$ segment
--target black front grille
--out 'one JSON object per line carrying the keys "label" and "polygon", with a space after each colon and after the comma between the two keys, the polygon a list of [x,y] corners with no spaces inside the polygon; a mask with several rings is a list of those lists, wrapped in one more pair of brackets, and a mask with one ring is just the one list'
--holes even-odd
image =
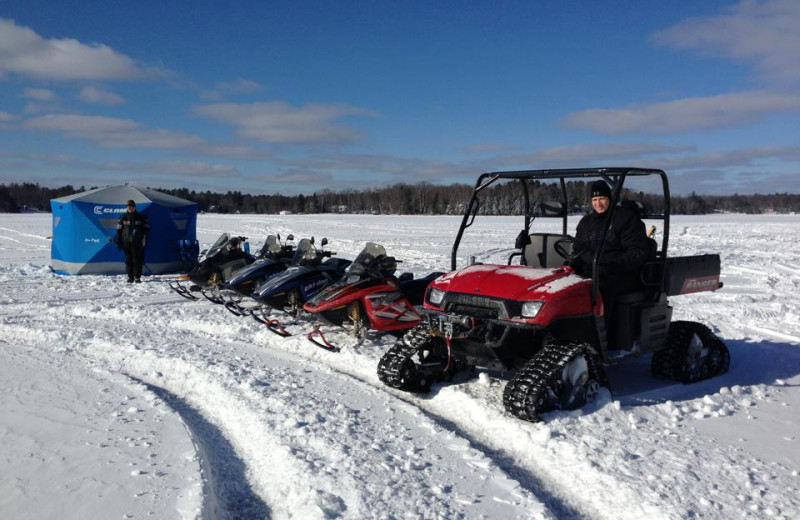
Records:
{"label": "black front grille", "polygon": [[448,293],[445,296],[442,305],[448,313],[453,313],[488,319],[501,319],[519,316],[521,305],[519,302],[494,298],[478,295],[459,293]]}
{"label": "black front grille", "polygon": [[499,317],[499,313],[498,309],[479,307],[462,304],[452,304],[447,308],[447,312],[461,315],[465,315],[485,319],[496,319]]}

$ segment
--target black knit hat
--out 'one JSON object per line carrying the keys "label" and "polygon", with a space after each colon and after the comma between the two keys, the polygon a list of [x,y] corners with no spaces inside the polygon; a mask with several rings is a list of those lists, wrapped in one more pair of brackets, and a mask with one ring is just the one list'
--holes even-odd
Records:
{"label": "black knit hat", "polygon": [[136,205],[136,203],[132,200],[128,200],[127,202],[127,206],[131,206],[135,207]]}
{"label": "black knit hat", "polygon": [[597,180],[591,184],[590,189],[590,198],[603,196],[604,197],[611,198],[611,190],[607,183],[601,180]]}

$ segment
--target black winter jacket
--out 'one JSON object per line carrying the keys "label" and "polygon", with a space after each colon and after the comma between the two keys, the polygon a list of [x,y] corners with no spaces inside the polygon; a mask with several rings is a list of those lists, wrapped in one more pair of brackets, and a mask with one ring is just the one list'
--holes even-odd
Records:
{"label": "black winter jacket", "polygon": [[116,244],[118,248],[143,248],[146,242],[146,235],[149,231],[150,227],[146,215],[137,211],[124,213],[120,218],[117,226],[116,239]]}
{"label": "black winter jacket", "polygon": [[[645,225],[635,213],[623,207],[616,207],[612,221],[600,259],[600,264],[604,271],[619,275],[638,274],[649,257],[652,249],[651,240],[646,236]],[[572,264],[580,274],[589,275],[595,251],[600,247],[603,233],[611,208],[602,214],[593,212],[583,217],[577,227],[573,252],[577,257],[577,261]]]}

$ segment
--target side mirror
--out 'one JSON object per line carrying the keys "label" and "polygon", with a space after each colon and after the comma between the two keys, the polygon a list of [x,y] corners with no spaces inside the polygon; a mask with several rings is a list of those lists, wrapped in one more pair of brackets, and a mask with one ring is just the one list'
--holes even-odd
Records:
{"label": "side mirror", "polygon": [[321,242],[321,247],[324,247],[328,242],[327,238],[324,237]]}
{"label": "side mirror", "polygon": [[515,249],[522,249],[531,243],[530,237],[527,232],[523,229],[518,235],[515,240]]}

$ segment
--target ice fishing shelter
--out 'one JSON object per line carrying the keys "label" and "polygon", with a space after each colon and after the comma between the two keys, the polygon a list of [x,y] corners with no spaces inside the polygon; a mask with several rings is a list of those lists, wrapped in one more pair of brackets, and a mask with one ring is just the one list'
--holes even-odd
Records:
{"label": "ice fishing shelter", "polygon": [[138,211],[147,215],[151,229],[147,237],[144,261],[144,274],[156,274],[179,271],[183,267],[178,245],[181,240],[195,241],[196,236],[197,204],[193,202],[153,190],[124,185],[91,190],[51,200],[52,226],[51,267],[57,274],[125,274],[124,255],[110,239],[114,238],[119,217],[125,212],[127,199],[136,202]]}

